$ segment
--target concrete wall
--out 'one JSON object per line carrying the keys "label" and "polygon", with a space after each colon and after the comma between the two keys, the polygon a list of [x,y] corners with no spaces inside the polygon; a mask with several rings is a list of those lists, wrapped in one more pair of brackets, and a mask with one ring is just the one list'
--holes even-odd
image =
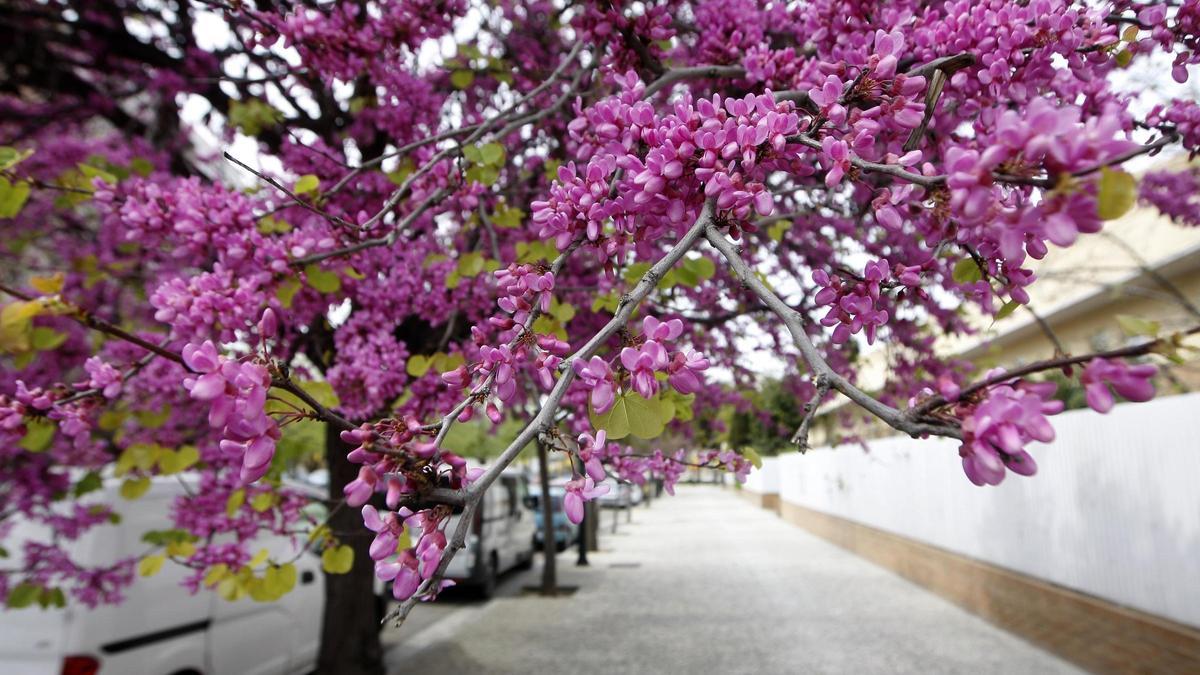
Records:
{"label": "concrete wall", "polygon": [[1200,394],[1190,394],[1119,406],[1107,415],[1075,410],[1052,418],[1059,436],[1054,443],[1030,448],[1041,469],[1034,478],[1011,475],[997,488],[976,488],[963,475],[955,441],[893,438],[869,442],[869,453],[854,445],[779,457],[780,500],[790,503],[874,527],[1104,599],[1193,626],[1200,626]]}
{"label": "concrete wall", "polygon": [[762,457],[762,467],[751,470],[746,478],[746,482],[742,485],[742,489],[760,494],[775,494],[779,492],[780,486],[780,457]]}

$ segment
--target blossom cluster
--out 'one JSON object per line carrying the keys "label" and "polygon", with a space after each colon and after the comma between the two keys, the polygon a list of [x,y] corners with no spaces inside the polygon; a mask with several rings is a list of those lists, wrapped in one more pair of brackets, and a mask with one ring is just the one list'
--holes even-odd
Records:
{"label": "blossom cluster", "polygon": [[1161,171],[1149,172],[1143,176],[1139,189],[1139,197],[1142,202],[1154,207],[1180,225],[1196,227],[1200,225],[1200,169],[1193,168],[1179,171]]}
{"label": "blossom cluster", "polygon": [[[626,388],[646,399],[653,398],[659,391],[658,373],[665,374],[668,384],[681,394],[691,394],[699,390],[701,383],[701,373],[709,367],[709,361],[701,354],[693,350],[669,353],[662,343],[679,338],[683,331],[683,322],[677,318],[664,322],[651,315],[642,321],[642,341],[639,345],[623,347],[619,354],[621,382],[625,382]],[[589,361],[579,360],[573,362],[574,371],[583,385],[589,389],[592,408],[598,415],[607,412],[616,400],[619,382],[609,362],[600,356],[593,356]]]}
{"label": "blossom cluster", "polygon": [[878,308],[876,303],[880,300],[881,284],[889,279],[891,272],[887,259],[866,264],[861,278],[851,283],[844,281],[840,275],[830,275],[824,270],[815,270],[812,275],[813,280],[821,289],[814,298],[816,306],[832,306],[821,320],[821,324],[827,327],[835,327],[831,339],[836,345],[847,342],[851,335],[863,332],[869,345],[874,342],[877,329],[887,323],[889,313],[884,309]]}
{"label": "blossom cluster", "polygon": [[210,340],[198,345],[190,343],[183,348],[183,362],[197,376],[185,378],[183,385],[193,399],[210,403],[208,422],[211,427],[221,430],[220,449],[230,457],[241,459],[241,480],[246,483],[257,481],[267,473],[275,453],[276,444],[281,434],[278,426],[265,409],[267,392],[271,385],[271,375],[264,365],[253,361],[241,361],[222,356]]}
{"label": "blossom cluster", "polygon": [[1025,448],[1032,440],[1047,443],[1054,439],[1055,432],[1046,416],[1061,412],[1065,404],[1051,398],[1056,390],[1055,383],[1021,381],[1014,384],[1000,384],[988,390],[982,401],[969,407],[962,420],[963,441],[959,451],[966,476],[977,485],[997,485],[1004,479],[1007,469],[1024,476],[1036,474],[1037,464]]}
{"label": "blossom cluster", "polygon": [[642,100],[645,85],[632,73],[621,79],[625,91],[580,111],[569,127],[580,159],[588,159],[582,168],[573,162],[561,167],[546,199],[532,202],[532,221],[540,227],[540,236],[554,239],[561,250],[579,236],[596,245],[607,259],[632,242],[655,239],[662,232],[678,229],[704,198],[710,198],[732,218],[743,222],[753,214],[768,216],[774,211],[773,201],[761,179],[786,156],[787,137],[800,129],[800,119],[791,101],[776,102],[771,93],[734,98],[711,97],[694,100],[687,96],[675,102],[670,113],[660,114],[650,102]]}
{"label": "blossom cluster", "polygon": [[[422,581],[433,578],[447,543],[444,531],[447,511],[443,506],[415,511],[400,505],[404,499],[432,486],[462,489],[479,476],[478,471],[468,471],[465,460],[454,453],[439,450],[435,443],[419,440],[424,431],[415,417],[402,423],[393,421],[362,425],[359,429],[341,432],[342,441],[355,446],[347,456],[350,461],[361,465],[357,478],[346,485],[343,491],[348,505],[361,508],[365,526],[376,534],[370,549],[378,578],[393,582],[393,595],[402,601],[412,596]],[[366,503],[376,491],[384,491],[388,511],[382,513]],[[397,551],[405,527],[419,534],[414,545]],[[445,585],[430,591],[431,598]]]}

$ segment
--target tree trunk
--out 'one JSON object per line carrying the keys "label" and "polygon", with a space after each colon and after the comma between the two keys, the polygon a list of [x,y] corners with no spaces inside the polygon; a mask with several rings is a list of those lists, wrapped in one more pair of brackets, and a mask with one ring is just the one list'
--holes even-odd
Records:
{"label": "tree trunk", "polygon": [[[318,672],[323,674],[352,675],[383,675],[383,653],[379,632],[379,616],[374,591],[374,566],[369,554],[371,538],[365,529],[358,509],[342,508],[330,520],[329,526],[342,543],[354,549],[354,565],[348,574],[325,575],[325,599],[321,640],[318,662]],[[336,429],[327,424],[326,433],[326,458],[329,471],[329,497],[335,502],[343,497],[343,487],[357,477],[359,467],[345,458],[351,448],[342,442]]]}
{"label": "tree trunk", "polygon": [[554,510],[550,497],[550,484],[548,464],[548,455],[545,445],[539,440],[537,444],[541,495],[543,547],[544,558],[541,591],[542,595],[553,596],[557,594],[556,564],[557,546],[553,517]]}

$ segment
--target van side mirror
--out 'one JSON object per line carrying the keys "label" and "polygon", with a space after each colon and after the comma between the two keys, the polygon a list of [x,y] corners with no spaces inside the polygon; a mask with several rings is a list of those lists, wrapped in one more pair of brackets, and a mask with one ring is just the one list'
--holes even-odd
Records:
{"label": "van side mirror", "polygon": [[523,499],[524,507],[531,509],[537,509],[537,498],[531,495],[526,495]]}

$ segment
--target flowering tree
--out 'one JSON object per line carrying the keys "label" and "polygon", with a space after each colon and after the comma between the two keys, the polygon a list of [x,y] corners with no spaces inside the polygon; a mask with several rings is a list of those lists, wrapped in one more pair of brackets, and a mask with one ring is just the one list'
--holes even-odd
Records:
{"label": "flowering tree", "polygon": [[[248,543],[258,532],[293,533],[305,500],[280,482],[288,463],[320,447],[331,470],[332,517],[305,544],[323,550],[330,577],[323,663],[377,669],[376,619],[351,600],[370,593],[372,573],[392,583],[399,618],[436,593],[484,492],[532,440],[571,455],[579,468],[563,501],[575,521],[606,473],[673,483],[688,465],[720,466],[743,476],[751,462],[737,453],[670,454],[643,450],[668,426],[686,435],[695,416],[740,399],[736,386],[750,376],[738,353],[747,336],[771,341],[800,377],[792,392],[808,412],[841,395],[901,433],[959,438],[966,477],[980,486],[1037,470],[1027,445],[1054,438],[1048,417],[1062,408],[1038,373],[1065,370],[1079,377],[1095,410],[1152,397],[1155,366],[1130,358],[1174,355],[1187,329],[1103,354],[1062,355],[1012,371],[977,374],[932,352],[936,336],[969,331],[958,306],[1002,317],[1028,302],[1029,262],[1100,229],[1135,203],[1139,185],[1121,164],[1172,146],[1200,149],[1200,105],[1190,100],[1143,101],[1113,85],[1113,74],[1135,62],[1157,63],[1179,82],[1200,59],[1200,7],[1195,2],[903,1],[473,2],[466,0],[109,0],[10,0],[0,10],[7,37],[0,81],[0,213],[4,236],[0,411],[0,534],[17,517],[51,524],[55,537],[7,553],[0,589],[10,605],[119,602],[138,565],[149,574],[167,558],[192,570],[188,587],[270,601],[295,583],[286,561],[254,559]],[[87,499],[105,474],[123,478],[122,497],[136,499],[154,475],[196,471],[200,489],[174,504],[174,529],[147,535],[155,551],[106,569],[88,568],[67,555],[65,543],[111,518],[111,507]],[[1197,224],[1197,173],[1148,176],[1140,196],[1186,226]],[[484,422],[520,429],[486,470],[468,470],[454,428]],[[894,346],[889,385],[876,393],[856,386],[857,354],[877,340]],[[713,383],[714,365],[732,374],[734,388]],[[792,440],[806,445],[809,413]],[[454,507],[466,515],[446,530]]]}

